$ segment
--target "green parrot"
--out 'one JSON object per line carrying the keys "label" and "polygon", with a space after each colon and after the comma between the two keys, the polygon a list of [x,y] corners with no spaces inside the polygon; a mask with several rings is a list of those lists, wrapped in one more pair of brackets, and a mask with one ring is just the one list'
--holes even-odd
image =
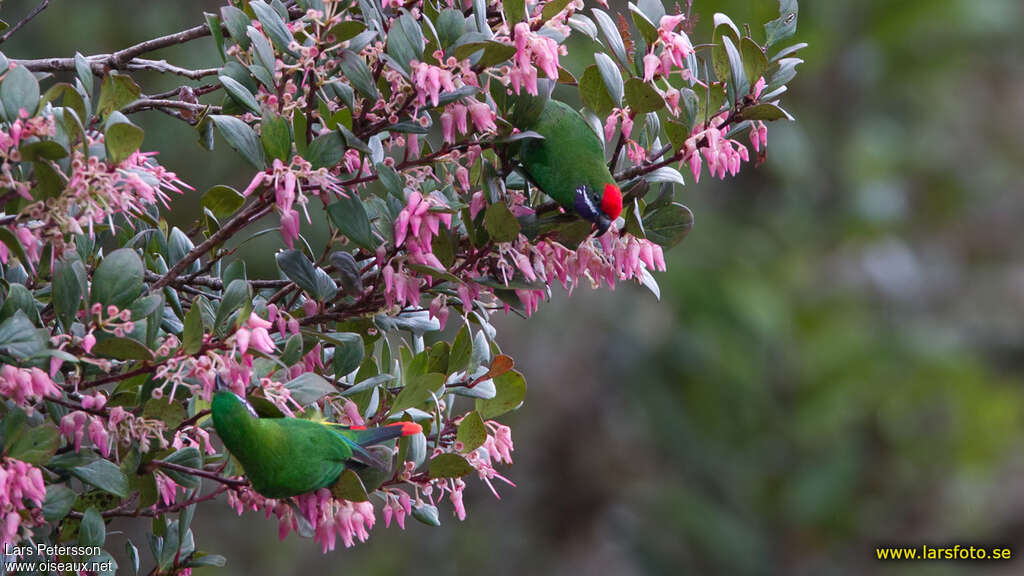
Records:
{"label": "green parrot", "polygon": [[421,426],[411,422],[402,422],[375,428],[347,427],[336,424],[296,418],[259,418],[248,402],[222,387],[218,377],[219,390],[214,395],[211,408],[214,427],[226,447],[242,465],[255,491],[266,497],[278,499],[308,493],[332,485],[352,461],[385,469],[387,464],[365,448],[400,437],[421,433]]}
{"label": "green parrot", "polygon": [[520,160],[530,180],[546,194],[567,210],[572,210],[597,226],[598,235],[602,235],[622,212],[622,194],[607,166],[601,141],[579,113],[566,104],[552,99],[548,101],[538,119],[526,128],[542,135],[544,139],[529,139],[524,141],[520,149]]}

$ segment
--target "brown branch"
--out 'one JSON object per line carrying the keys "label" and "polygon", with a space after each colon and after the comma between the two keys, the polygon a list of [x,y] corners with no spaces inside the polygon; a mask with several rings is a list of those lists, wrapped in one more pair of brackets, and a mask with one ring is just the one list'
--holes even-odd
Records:
{"label": "brown branch", "polygon": [[268,198],[261,197],[256,201],[235,216],[220,229],[206,240],[194,248],[178,262],[159,280],[152,285],[151,291],[156,291],[170,284],[187,268],[195,261],[211,250],[218,244],[223,242],[236,232],[265,215],[270,209],[272,205]]}
{"label": "brown branch", "polygon": [[0,38],[0,45],[46,8],[49,4],[49,0],[43,0],[43,1],[18,22],[5,32]]}
{"label": "brown branch", "polygon": [[151,461],[152,465],[169,470],[192,475],[212,480],[230,487],[240,487],[249,484],[246,480],[223,477],[218,474],[204,470],[189,467],[161,460],[155,459]]}
{"label": "brown branch", "polygon": [[210,112],[215,114],[220,113],[222,107],[203,104],[185,102],[177,100],[161,99],[149,99],[143,98],[133,102],[121,110],[122,113],[129,114],[141,111],[154,109],[165,108],[184,110],[201,113],[209,109]]}
{"label": "brown branch", "polygon": [[[217,290],[221,290],[224,286],[223,281],[218,278],[207,276],[189,276],[182,278],[180,277],[173,280],[170,285],[176,288],[182,287],[192,284]],[[255,289],[274,288],[279,288],[291,284],[290,280],[280,279],[276,280],[268,279],[254,279],[246,281]],[[146,270],[145,275],[145,280],[151,282],[156,282],[162,280],[163,276]]]}

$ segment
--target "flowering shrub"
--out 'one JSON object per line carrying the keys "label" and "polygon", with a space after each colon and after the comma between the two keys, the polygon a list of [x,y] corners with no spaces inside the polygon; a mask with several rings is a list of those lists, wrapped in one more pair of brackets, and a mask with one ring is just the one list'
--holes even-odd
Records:
{"label": "flowering shrub", "polygon": [[[524,402],[526,381],[499,347],[490,318],[495,311],[530,316],[558,285],[566,290],[635,281],[659,293],[653,272],[666,269],[663,250],[680,242],[692,225],[692,214],[674,199],[685,164],[697,182],[704,171],[718,179],[736,174],[753,153],[765,159],[767,122],[790,117],[778,103],[800,60],[791,55],[803,45],[778,48],[796,30],[796,1],[785,0],[760,41],[716,13],[705,44],[694,43],[696,15],[668,12],[654,0],[629,5],[628,19],[576,0],[490,2],[250,1],[227,4],[203,25],[103,55],[0,61],[0,158],[0,343],[3,455],[0,464],[0,531],[3,544],[34,542],[103,546],[106,524],[122,516],[155,518],[150,550],[156,573],[171,574],[226,561],[199,551],[188,526],[198,503],[277,517],[282,539],[291,531],[317,539],[325,551],[367,540],[379,514],[403,528],[409,516],[436,527],[446,515],[465,518],[464,491],[483,485],[496,496],[512,485],[512,431],[498,419]],[[423,427],[387,451],[390,469],[353,466],[328,488],[291,498],[269,499],[252,490],[242,469],[215,437],[209,409],[219,378],[263,417],[320,419],[361,428],[410,419]],[[583,117],[606,147],[606,158],[624,194],[622,216],[602,235],[526,180],[516,154],[523,141],[544,137],[528,129],[556,88],[572,100],[579,93]],[[220,184],[202,193],[202,217],[190,231],[169,227],[160,212],[192,188],[141,148],[144,131],[129,119],[134,112],[157,109],[195,126],[202,146],[213,148],[217,133],[252,165],[254,174],[243,192]],[[253,279],[225,242],[273,213],[285,248],[275,255],[279,278]],[[141,57],[151,50],[212,36],[222,67],[195,70]],[[158,95],[146,95],[129,73],[151,69],[199,83]],[[323,206],[331,236],[325,246],[311,246],[302,234],[312,223],[311,202]],[[129,555],[138,570],[138,549],[129,542]]]}

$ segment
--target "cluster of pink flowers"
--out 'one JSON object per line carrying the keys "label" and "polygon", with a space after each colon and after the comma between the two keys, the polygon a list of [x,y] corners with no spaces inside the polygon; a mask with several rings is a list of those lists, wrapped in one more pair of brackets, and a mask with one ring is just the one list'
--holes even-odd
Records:
{"label": "cluster of pink flowers", "polygon": [[325,488],[309,494],[294,497],[295,508],[289,505],[288,501],[265,498],[248,488],[242,488],[228,493],[228,503],[240,515],[246,510],[263,511],[268,519],[272,514],[278,518],[279,538],[283,540],[292,530],[298,530],[299,520],[295,513],[300,514],[314,528],[314,539],[321,544],[324,553],[334,550],[339,538],[346,548],[353,546],[356,541],[365,542],[376,521],[373,504],[368,501],[362,502],[353,502],[334,498],[329,490]]}
{"label": "cluster of pink flowers", "polygon": [[296,203],[301,207],[307,219],[307,223],[311,222],[307,207],[308,199],[304,193],[303,187],[315,189],[319,195],[329,192],[339,195],[345,195],[343,190],[339,187],[337,179],[325,168],[313,169],[311,163],[297,155],[292,158],[290,163],[286,164],[279,159],[274,159],[271,168],[256,175],[242,193],[246,197],[262,186],[269,185],[274,188],[276,205],[280,216],[280,231],[285,244],[291,249],[299,235],[300,225],[298,211],[293,208]]}
{"label": "cluster of pink flowers", "polygon": [[438,107],[440,95],[442,90],[449,92],[456,90],[453,74],[450,70],[423,62],[413,61],[409,64],[412,70],[412,81],[416,91],[415,105],[419,108],[425,106],[428,99],[433,107]]}
{"label": "cluster of pink flowers", "polygon": [[478,135],[495,131],[497,127],[495,122],[496,114],[488,104],[474,99],[468,99],[468,105],[458,101],[449,104],[441,115],[440,119],[442,127],[443,141],[450,144],[456,142],[456,130],[461,134],[466,135],[469,130],[467,118],[471,119]]}
{"label": "cluster of pink flowers", "polygon": [[[115,166],[94,156],[87,156],[77,148],[72,155],[72,171],[64,192],[60,196],[47,201],[47,216],[58,224],[62,232],[80,234],[86,229],[93,235],[93,226],[111,218],[115,214],[140,215],[148,206],[159,203],[168,208],[169,192],[183,193],[183,189],[194,189],[154,161],[155,152],[135,152]],[[103,135],[89,136],[90,145],[103,143]]]}
{"label": "cluster of pink flowers", "polygon": [[[55,125],[51,115],[42,115],[30,118],[27,110],[21,109],[18,116],[8,129],[0,128],[0,177],[0,189],[11,190],[28,200],[33,200],[30,194],[31,182],[20,180],[12,173],[13,165],[21,160],[20,145],[26,138],[49,138],[55,134]],[[6,248],[0,248],[0,257],[6,262]]]}
{"label": "cluster of pink flowers", "polygon": [[59,427],[61,435],[73,446],[75,452],[80,451],[85,435],[104,457],[110,457],[114,444],[119,440],[126,445],[136,444],[142,452],[147,452],[154,441],[162,447],[168,445],[163,433],[167,427],[162,421],[135,416],[120,406],[111,407],[108,414],[105,410],[107,398],[100,392],[90,395],[84,395],[81,402],[83,409],[70,412],[62,418]]}
{"label": "cluster of pink flowers", "polygon": [[[428,266],[438,269],[446,268],[433,253],[431,244],[434,237],[439,234],[441,223],[450,228],[452,224],[452,215],[445,211],[446,207],[445,203],[432,195],[423,196],[419,191],[410,191],[407,196],[406,206],[401,210],[394,223],[395,247],[406,247],[407,258],[411,263]],[[413,275],[406,270],[401,259],[393,259],[389,262],[384,262],[385,252],[378,250],[378,265],[382,266],[382,276],[385,284],[384,295],[388,306],[399,305],[418,305],[420,297],[420,290],[425,280]]]}
{"label": "cluster of pink flowers", "polygon": [[538,79],[537,68],[543,71],[549,79],[558,79],[559,56],[566,53],[565,47],[560,45],[553,39],[540,33],[531,30],[530,25],[524,22],[519,22],[513,28],[512,40],[516,50],[511,67],[508,72],[507,78],[514,92],[518,94],[524,87],[530,95],[538,95]]}
{"label": "cluster of pink flowers", "polygon": [[695,127],[691,135],[684,143],[684,161],[689,165],[695,181],[699,182],[702,165],[702,159],[707,162],[708,170],[712,177],[724,179],[727,174],[734,176],[738,173],[742,162],[749,161],[749,151],[744,145],[736,140],[727,137],[729,126],[725,124],[728,113],[723,112],[710,120],[706,126],[702,124]]}
{"label": "cluster of pink flowers", "polygon": [[256,313],[250,313],[246,323],[235,331],[234,336],[235,344],[240,354],[246,354],[250,346],[259,351],[267,354],[271,353],[276,349],[276,345],[269,333],[269,329],[274,326],[270,321],[260,318]]}
{"label": "cluster of pink flowers", "polygon": [[[693,46],[685,32],[675,30],[686,17],[682,14],[666,15],[661,18],[658,25],[658,39],[648,48],[648,52],[643,59],[644,82],[651,82],[656,75],[668,76],[676,69],[681,70],[685,79],[689,78],[691,73],[686,66],[685,60],[694,50]],[[660,47],[661,50],[660,56],[654,52]]]}
{"label": "cluster of pink flowers", "polygon": [[11,400],[18,406],[31,409],[33,404],[42,400],[47,397],[59,397],[61,393],[49,374],[38,368],[20,368],[7,364],[0,367],[0,395]]}
{"label": "cluster of pink flowers", "polygon": [[[539,281],[548,285],[557,280],[563,287],[571,292],[582,280],[587,279],[595,289],[602,281],[614,290],[615,281],[641,279],[645,270],[665,271],[666,267],[662,247],[648,240],[638,238],[613,228],[599,238],[586,240],[574,251],[552,240],[543,240],[531,245],[522,236],[515,242],[499,246],[500,258],[498,265],[502,280],[508,283],[517,271],[529,282]],[[535,311],[548,292],[543,289],[517,289],[516,293],[522,302],[528,315]]]}
{"label": "cluster of pink flowers", "polygon": [[[40,470],[31,464],[12,458],[3,458],[0,462],[0,548],[5,549],[10,545],[14,545],[23,538],[22,527],[41,525],[43,521],[41,508],[46,496],[46,487]],[[26,500],[35,506],[29,509],[25,503]]]}

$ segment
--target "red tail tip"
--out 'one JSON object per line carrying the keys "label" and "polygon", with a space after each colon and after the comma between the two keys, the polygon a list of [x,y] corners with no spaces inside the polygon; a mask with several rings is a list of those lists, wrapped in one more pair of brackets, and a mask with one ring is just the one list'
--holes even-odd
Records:
{"label": "red tail tip", "polygon": [[349,427],[352,430],[365,430],[368,428],[364,425],[354,425]]}
{"label": "red tail tip", "polygon": [[403,421],[392,424],[389,426],[400,426],[402,430],[402,436],[409,436],[421,433],[422,432],[422,428],[419,424],[412,422]]}

